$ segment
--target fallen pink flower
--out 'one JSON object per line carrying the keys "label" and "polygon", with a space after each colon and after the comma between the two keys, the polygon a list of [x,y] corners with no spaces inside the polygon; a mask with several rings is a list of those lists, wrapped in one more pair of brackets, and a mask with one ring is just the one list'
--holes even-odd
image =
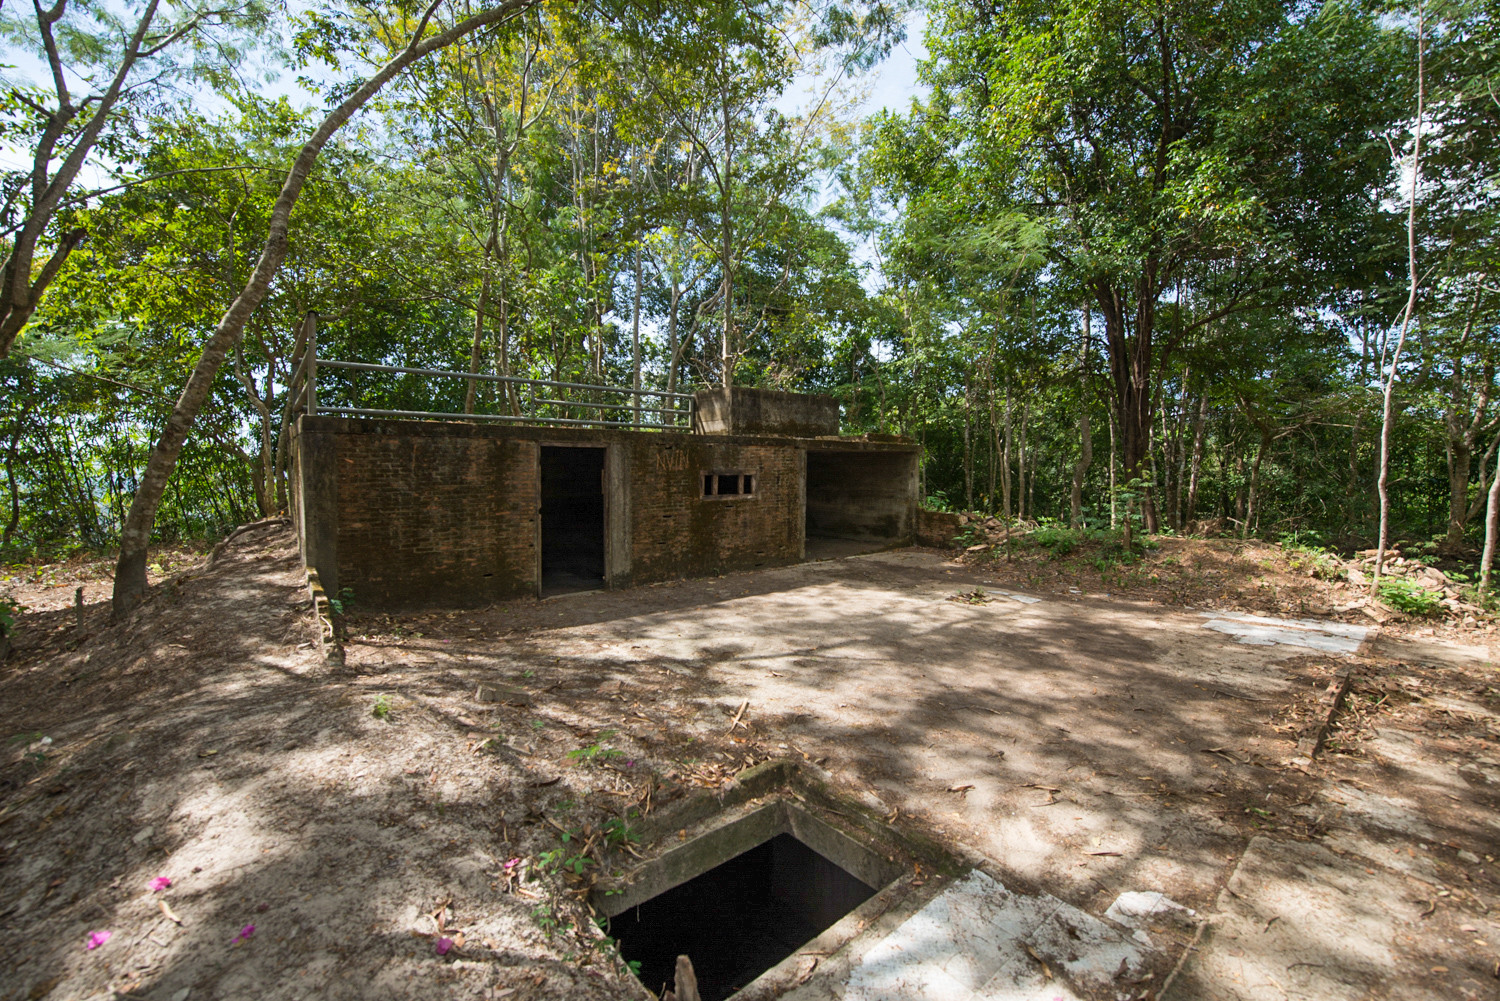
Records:
{"label": "fallen pink flower", "polygon": [[174,881],[171,878],[163,876],[158,876],[150,881],[149,887],[152,892],[160,892],[172,886]]}
{"label": "fallen pink flower", "polygon": [[246,924],[240,931],[233,940],[233,944],[239,944],[251,938],[255,932],[255,926],[252,924]]}
{"label": "fallen pink flower", "polygon": [[104,930],[91,932],[88,937],[86,944],[86,950],[93,950],[105,944],[112,936],[112,931]]}
{"label": "fallen pink flower", "polygon": [[435,945],[435,950],[438,956],[445,956],[452,948],[454,944],[454,939],[445,936],[437,939]]}
{"label": "fallen pink flower", "polygon": [[518,856],[505,862],[503,866],[503,870],[508,873],[520,865],[522,860]]}

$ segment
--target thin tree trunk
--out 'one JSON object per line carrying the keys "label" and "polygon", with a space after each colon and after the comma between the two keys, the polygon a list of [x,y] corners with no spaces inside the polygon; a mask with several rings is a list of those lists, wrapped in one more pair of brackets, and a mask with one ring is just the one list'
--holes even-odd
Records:
{"label": "thin tree trunk", "polygon": [[1412,174],[1407,217],[1409,292],[1396,345],[1392,353],[1389,371],[1384,381],[1378,483],[1380,509],[1376,559],[1371,579],[1371,594],[1378,588],[1389,538],[1389,463],[1394,387],[1401,355],[1415,309],[1419,283],[1416,249],[1416,208],[1421,169],[1421,144],[1424,121],[1425,100],[1425,7],[1422,0],[1417,1],[1417,111],[1415,123]]}
{"label": "thin tree trunk", "polygon": [[7,452],[6,470],[10,499],[10,512],[7,524],[0,538],[0,548],[9,545],[19,524],[20,518],[20,506],[16,470],[18,447],[26,419],[33,403],[28,399],[14,418],[13,429]]}
{"label": "thin tree trunk", "polygon": [[1185,514],[1185,523],[1189,524],[1195,520],[1205,441],[1206,422],[1208,407],[1208,399],[1206,391],[1199,398],[1194,427],[1194,438],[1190,466],[1190,471]]}
{"label": "thin tree trunk", "polygon": [[963,446],[964,450],[963,467],[965,502],[965,510],[974,511],[973,498],[972,403],[973,385],[972,370],[966,370],[965,381],[965,409],[963,429]]}
{"label": "thin tree trunk", "polygon": [[1092,459],[1092,445],[1088,395],[1089,355],[1091,338],[1090,323],[1090,309],[1083,310],[1082,343],[1080,350],[1080,414],[1079,423],[1080,445],[1080,458],[1073,471],[1070,498],[1070,528],[1077,530],[1082,527],[1082,490]]}
{"label": "thin tree trunk", "polygon": [[1485,593],[1489,588],[1489,583],[1497,539],[1500,534],[1500,461],[1497,461],[1497,470],[1492,480],[1488,494],[1485,541],[1481,558],[1480,591]]}
{"label": "thin tree trunk", "polygon": [[[489,304],[491,284],[491,274],[490,261],[496,250],[498,241],[498,222],[492,215],[491,230],[481,261],[481,287],[475,314],[468,371],[470,375],[478,375],[482,351],[486,312]],[[472,378],[467,380],[464,408],[465,415],[473,414],[478,380]]]}
{"label": "thin tree trunk", "polygon": [[1116,421],[1112,408],[1109,418],[1110,455],[1109,468],[1110,526],[1112,531],[1118,527],[1117,496],[1117,468]]}
{"label": "thin tree trunk", "polygon": [[1256,516],[1256,503],[1261,469],[1263,460],[1270,445],[1271,438],[1268,432],[1262,430],[1261,441],[1252,465],[1248,488],[1245,514],[1241,534],[1242,538],[1248,538],[1252,532],[1252,524]]}
{"label": "thin tree trunk", "polygon": [[1028,497],[1027,433],[1029,425],[1029,419],[1032,408],[1032,398],[1028,396],[1023,407],[1018,435],[1017,472],[1018,502],[1018,519],[1026,518],[1029,510]]}
{"label": "thin tree trunk", "polygon": [[261,304],[288,251],[289,217],[324,146],[337,130],[390,80],[423,57],[484,26],[501,22],[537,4],[541,0],[507,0],[499,5],[483,11],[421,41],[421,37],[436,7],[436,2],[424,12],[408,46],[329,113],[301,149],[272,208],[263,251],[247,283],[220,320],[182,392],[149,459],[122,530],[113,593],[114,615],[126,615],[142,602],[147,586],[146,567],[148,545],[155,517],[184,444],[227,353],[237,344],[252,313]]}
{"label": "thin tree trunk", "polygon": [[1003,460],[1001,475],[1002,505],[1003,517],[1008,521],[1012,516],[1012,464],[1013,428],[1010,384],[1008,378],[1005,385],[1004,417],[1003,426],[1004,435]]}

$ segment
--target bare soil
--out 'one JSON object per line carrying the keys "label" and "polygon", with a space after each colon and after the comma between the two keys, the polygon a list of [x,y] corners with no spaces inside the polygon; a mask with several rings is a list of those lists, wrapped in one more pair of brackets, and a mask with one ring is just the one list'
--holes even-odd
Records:
{"label": "bare soil", "polygon": [[[241,535],[222,554],[168,553],[148,603],[125,623],[109,624],[107,565],[74,562],[3,585],[29,608],[0,677],[8,741],[0,761],[0,999],[643,997],[582,902],[593,881],[657,847],[630,841],[640,818],[771,756],[819,762],[849,788],[883,798],[896,825],[992,856],[1018,889],[1048,891],[1099,915],[1123,889],[1159,890],[1206,914],[1253,837],[1320,843],[1402,881],[1415,916],[1385,981],[1368,985],[1371,997],[1493,997],[1499,951],[1500,682],[1483,646],[1490,623],[1393,619],[1353,658],[1237,644],[1201,628],[1204,607],[1329,616],[1369,624],[1342,584],[1296,572],[1272,546],[1168,539],[1154,556],[1123,569],[1029,552],[966,564],[920,549],[622,591],[506,603],[476,612],[350,616],[345,668],[324,665],[291,532],[273,525]],[[1352,663],[1356,682],[1322,756],[1308,762],[1296,742],[1325,719],[1328,682]],[[1192,936],[1190,926],[1151,929],[1164,958],[1154,981],[1129,988],[1149,997]],[[73,588],[82,583],[87,603],[83,629],[73,624]],[[1044,599],[1024,604],[995,594],[1009,587]],[[85,948],[91,932],[112,933],[102,947]]]}

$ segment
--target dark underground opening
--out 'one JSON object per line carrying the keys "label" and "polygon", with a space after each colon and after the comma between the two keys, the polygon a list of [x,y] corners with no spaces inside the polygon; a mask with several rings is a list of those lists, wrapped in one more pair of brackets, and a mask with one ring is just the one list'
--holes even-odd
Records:
{"label": "dark underground opening", "polygon": [[540,450],[542,513],[541,553],[542,569],[542,593],[546,595],[598,589],[604,584],[604,489],[603,476],[605,449],[593,447],[567,447],[543,446]]}
{"label": "dark underground opening", "polygon": [[677,955],[691,957],[703,1001],[723,1001],[825,930],[877,891],[785,832],[699,876],[610,919],[610,934],[618,940],[624,959],[640,962],[640,981],[659,994],[673,983]]}
{"label": "dark underground opening", "polygon": [[825,559],[876,551],[896,543],[910,535],[909,510],[911,503],[911,455],[896,453],[807,450],[805,552],[808,560]]}

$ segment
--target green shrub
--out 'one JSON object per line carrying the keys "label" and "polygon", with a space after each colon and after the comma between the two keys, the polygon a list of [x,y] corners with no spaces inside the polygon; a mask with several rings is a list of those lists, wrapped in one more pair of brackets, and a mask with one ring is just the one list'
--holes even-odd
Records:
{"label": "green shrub", "polygon": [[1383,578],[1378,588],[1380,598],[1388,607],[1401,612],[1414,615],[1425,616],[1437,614],[1441,609],[1441,596],[1413,581],[1400,578]]}
{"label": "green shrub", "polygon": [[1293,571],[1304,572],[1317,579],[1324,580],[1335,580],[1345,575],[1341,561],[1326,549],[1318,545],[1283,542],[1282,549],[1288,565]]}
{"label": "green shrub", "polygon": [[1053,558],[1061,558],[1072,552],[1082,540],[1083,533],[1055,524],[1044,524],[1032,533],[1031,538],[1037,545],[1049,551]]}

